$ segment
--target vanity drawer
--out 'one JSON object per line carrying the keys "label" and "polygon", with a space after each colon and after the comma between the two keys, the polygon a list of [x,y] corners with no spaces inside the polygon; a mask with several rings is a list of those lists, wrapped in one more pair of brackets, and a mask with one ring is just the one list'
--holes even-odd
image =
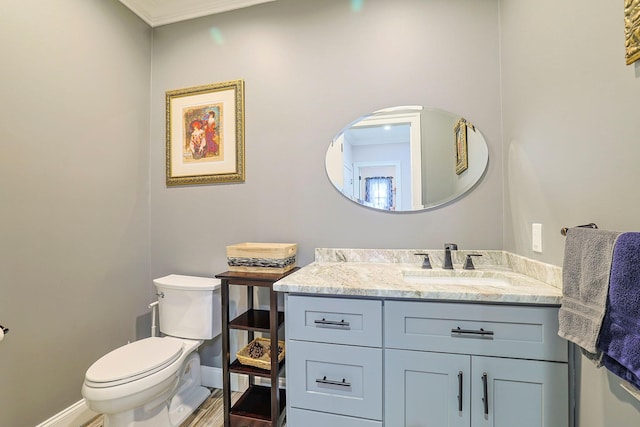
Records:
{"label": "vanity drawer", "polygon": [[298,340],[377,347],[382,347],[382,302],[378,300],[331,298],[288,295],[286,310],[286,333],[288,338]]}
{"label": "vanity drawer", "polygon": [[295,408],[287,409],[287,422],[290,427],[325,427],[329,426],[334,427],[382,427],[382,422],[357,418],[347,417],[333,414],[303,410]]}
{"label": "vanity drawer", "polygon": [[378,420],[382,420],[382,349],[317,343],[289,340],[287,344],[287,406],[294,408],[314,410],[342,415]]}
{"label": "vanity drawer", "polygon": [[386,301],[385,306],[385,348],[392,348],[519,358],[567,362],[568,358],[568,343],[558,336],[558,307],[507,306],[483,304],[467,304],[402,301]]}

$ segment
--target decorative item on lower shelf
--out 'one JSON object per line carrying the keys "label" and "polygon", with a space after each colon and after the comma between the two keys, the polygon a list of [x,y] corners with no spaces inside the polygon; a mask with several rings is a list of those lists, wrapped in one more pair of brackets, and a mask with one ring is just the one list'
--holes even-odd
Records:
{"label": "decorative item on lower shelf", "polygon": [[[271,366],[270,352],[271,348],[271,340],[266,338],[256,338],[236,353],[238,360],[241,364],[251,366],[263,369],[270,370]],[[285,341],[278,341],[278,363],[283,360],[285,353]]]}

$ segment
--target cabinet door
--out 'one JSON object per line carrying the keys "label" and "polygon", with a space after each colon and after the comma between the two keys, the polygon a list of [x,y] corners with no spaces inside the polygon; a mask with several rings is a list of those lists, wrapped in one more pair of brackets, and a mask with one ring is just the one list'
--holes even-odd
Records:
{"label": "cabinet door", "polygon": [[[561,363],[473,356],[471,369],[472,375],[472,397],[471,406],[472,427],[568,427],[568,368],[566,363]],[[488,400],[485,407],[485,395]]]}
{"label": "cabinet door", "polygon": [[395,427],[470,427],[470,356],[388,349],[385,353],[385,425]]}

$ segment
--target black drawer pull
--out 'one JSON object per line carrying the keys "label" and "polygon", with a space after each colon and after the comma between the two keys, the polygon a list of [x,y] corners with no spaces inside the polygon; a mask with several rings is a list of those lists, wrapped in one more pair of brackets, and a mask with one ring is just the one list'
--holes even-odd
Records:
{"label": "black drawer pull", "polygon": [[321,379],[316,379],[316,383],[322,384],[339,386],[346,387],[351,387],[351,383],[346,382],[346,381],[343,377],[342,381],[328,380],[326,376],[325,376]]}
{"label": "black drawer pull", "polygon": [[463,372],[459,370],[458,377],[458,390],[459,388],[458,395],[458,408],[459,412],[463,412]]}
{"label": "black drawer pull", "polygon": [[482,398],[484,410],[484,415],[488,416],[489,412],[488,390],[488,376],[486,372],[484,372],[481,378],[483,383],[483,398]]}
{"label": "black drawer pull", "polygon": [[482,327],[478,330],[461,329],[460,327],[456,327],[458,328],[451,329],[451,333],[459,336],[460,335],[472,335],[489,336],[493,336],[495,332],[491,331],[485,331]]}
{"label": "black drawer pull", "polygon": [[339,321],[335,321],[327,320],[324,318],[320,320],[315,320],[314,323],[319,326],[329,326],[340,327],[344,327],[348,328],[350,325],[350,323],[343,320]]}

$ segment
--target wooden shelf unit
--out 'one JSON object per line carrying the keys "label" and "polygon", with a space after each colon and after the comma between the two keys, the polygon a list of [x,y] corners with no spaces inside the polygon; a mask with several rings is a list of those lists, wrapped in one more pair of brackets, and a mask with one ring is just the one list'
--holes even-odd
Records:
{"label": "wooden shelf unit", "polygon": [[[277,351],[278,332],[284,323],[284,313],[277,310],[277,293],[273,289],[273,283],[299,269],[295,268],[285,273],[255,273],[228,271],[214,276],[221,280],[222,316],[222,328],[224,427],[280,427],[285,417],[286,397],[285,391],[279,389],[279,377],[284,368],[285,359],[278,363]],[[263,369],[240,364],[238,360],[231,360],[229,331],[233,329],[247,331],[249,342],[254,339],[254,332],[268,333],[271,341],[271,369]],[[229,319],[229,285],[245,286],[247,290],[247,302],[248,310],[233,319]],[[249,388],[232,407],[231,400],[230,373],[249,375]],[[254,287],[269,288],[269,310],[254,309]],[[254,377],[270,378],[271,387],[255,385]]]}

